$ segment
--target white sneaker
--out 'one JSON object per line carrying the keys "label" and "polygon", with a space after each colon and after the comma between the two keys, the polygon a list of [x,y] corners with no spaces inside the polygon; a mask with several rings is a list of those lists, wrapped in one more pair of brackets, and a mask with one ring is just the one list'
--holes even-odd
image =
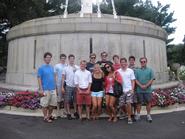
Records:
{"label": "white sneaker", "polygon": [[147,121],[151,123],[152,122],[152,118],[151,115],[147,115]]}
{"label": "white sneaker", "polygon": [[139,121],[141,119],[139,114],[136,114],[134,118],[135,118],[136,121]]}

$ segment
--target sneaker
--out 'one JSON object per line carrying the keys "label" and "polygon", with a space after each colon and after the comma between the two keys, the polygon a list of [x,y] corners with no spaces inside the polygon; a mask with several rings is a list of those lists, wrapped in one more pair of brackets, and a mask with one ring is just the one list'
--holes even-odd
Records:
{"label": "sneaker", "polygon": [[152,118],[151,115],[147,115],[147,120],[150,124],[152,122]]}
{"label": "sneaker", "polygon": [[67,118],[68,120],[72,120],[71,114],[67,114]]}
{"label": "sneaker", "polygon": [[74,114],[74,117],[77,119],[79,119],[79,115],[76,111]]}
{"label": "sneaker", "polygon": [[128,119],[128,124],[133,124],[133,123],[132,119]]}
{"label": "sneaker", "polygon": [[136,114],[134,118],[137,122],[138,121],[140,120],[140,115],[138,114]]}

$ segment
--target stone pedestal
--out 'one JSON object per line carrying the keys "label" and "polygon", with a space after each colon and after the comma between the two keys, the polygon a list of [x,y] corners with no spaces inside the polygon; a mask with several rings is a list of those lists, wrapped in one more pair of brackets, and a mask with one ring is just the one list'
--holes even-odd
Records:
{"label": "stone pedestal", "polygon": [[[150,22],[137,18],[128,17],[124,16],[120,16],[115,20],[112,15],[102,15],[102,18],[98,18],[96,14],[85,14],[83,18],[79,18],[79,14],[70,14],[67,19],[60,16],[56,16],[36,19],[25,22],[11,29],[7,37],[9,42],[8,59],[8,64],[6,78],[6,83],[20,85],[37,86],[37,78],[36,73],[38,68],[43,62],[43,54],[48,51],[53,54],[52,65],[56,64],[59,60],[59,55],[64,52],[66,55],[73,54],[76,56],[76,63],[79,64],[80,59],[89,59],[90,50],[97,54],[97,60],[100,60],[100,53],[104,51],[108,52],[110,61],[115,53],[116,54],[127,58],[131,55],[136,56],[136,63],[139,67],[139,58],[145,55],[148,59],[148,65],[154,69],[156,77],[156,83],[168,82],[167,62],[166,51],[166,46],[165,42],[168,34],[160,27]],[[90,48],[90,40],[92,40],[92,48]]]}

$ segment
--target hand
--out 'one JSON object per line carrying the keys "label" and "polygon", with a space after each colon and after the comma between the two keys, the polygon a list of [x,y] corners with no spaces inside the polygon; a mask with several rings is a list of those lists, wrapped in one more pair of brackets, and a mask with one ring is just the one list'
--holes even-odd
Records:
{"label": "hand", "polygon": [[65,90],[63,86],[61,91],[63,95],[64,93],[65,95]]}
{"label": "hand", "polygon": [[146,85],[141,85],[141,87],[144,91],[147,87]]}
{"label": "hand", "polygon": [[146,90],[147,89],[147,85],[142,86],[145,87],[142,89]]}
{"label": "hand", "polygon": [[46,96],[46,94],[43,94],[45,93],[41,90],[40,92],[39,90],[39,96],[42,97]]}
{"label": "hand", "polygon": [[134,91],[132,90],[129,91],[131,92],[129,93],[134,94]]}
{"label": "hand", "polygon": [[90,93],[91,95],[91,92],[89,88],[87,91],[88,96]]}

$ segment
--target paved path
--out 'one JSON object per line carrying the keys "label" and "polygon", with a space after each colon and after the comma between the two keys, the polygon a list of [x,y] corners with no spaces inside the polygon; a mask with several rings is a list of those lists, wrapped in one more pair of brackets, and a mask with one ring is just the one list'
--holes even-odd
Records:
{"label": "paved path", "polygon": [[68,121],[67,119],[60,119],[56,120],[52,123],[44,123],[41,117],[36,117],[16,116],[12,115],[0,114],[0,139],[185,139],[185,111],[181,111],[179,112],[174,112],[166,114],[153,115],[153,123],[147,123],[145,120],[145,116],[142,116],[142,120],[132,125],[127,125],[126,120],[121,120],[116,123],[110,123],[105,119],[101,119],[97,121],[85,121],[81,122],[77,120]]}

